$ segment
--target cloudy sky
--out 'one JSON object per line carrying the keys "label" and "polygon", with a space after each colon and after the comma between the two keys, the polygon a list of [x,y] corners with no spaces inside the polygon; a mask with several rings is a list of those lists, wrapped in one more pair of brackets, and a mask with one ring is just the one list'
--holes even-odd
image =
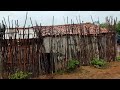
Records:
{"label": "cloudy sky", "polygon": [[[119,18],[117,19],[120,20],[120,11],[0,11],[0,23],[2,19],[3,21],[3,17],[5,17],[7,23],[8,21],[8,15],[10,18],[10,20],[17,20],[19,21],[19,25],[22,26],[24,25],[25,21],[26,12],[28,12],[28,17],[27,21],[26,26],[31,25],[30,18],[31,16],[33,23],[34,24],[35,24],[35,20],[38,22],[36,23],[41,23],[43,25],[52,25],[52,20],[54,15],[54,24],[56,25],[61,24],[65,24],[67,20],[66,19],[68,15],[68,22],[71,23],[71,18],[75,23],[77,22],[76,17],[77,15],[77,19],[80,15],[82,21],[87,22],[91,22],[92,20],[91,21],[91,16],[92,16],[94,21],[97,21],[99,16],[100,23],[105,21],[105,17],[107,16],[111,16]],[[65,21],[64,23],[64,19],[65,17]]]}

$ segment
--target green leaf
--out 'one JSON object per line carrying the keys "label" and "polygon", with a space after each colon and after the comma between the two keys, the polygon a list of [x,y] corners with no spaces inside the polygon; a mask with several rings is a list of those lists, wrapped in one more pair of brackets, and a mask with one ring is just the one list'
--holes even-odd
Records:
{"label": "green leaf", "polygon": [[94,67],[99,67],[97,66],[101,67],[105,66],[107,64],[105,60],[96,58],[93,58],[92,62],[91,60],[91,65],[96,66]]}
{"label": "green leaf", "polygon": [[73,59],[69,61],[68,64],[68,71],[72,71],[76,69],[76,66],[80,64],[78,60],[75,60]]}
{"label": "green leaf", "polygon": [[9,76],[9,79],[24,79],[29,78],[27,77],[33,73],[29,73],[20,71],[15,71],[17,72]]}

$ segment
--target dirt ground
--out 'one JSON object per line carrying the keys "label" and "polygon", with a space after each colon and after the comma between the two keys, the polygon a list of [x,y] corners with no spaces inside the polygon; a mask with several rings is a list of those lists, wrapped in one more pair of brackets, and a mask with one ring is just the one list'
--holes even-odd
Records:
{"label": "dirt ground", "polygon": [[107,68],[103,69],[99,69],[91,66],[83,66],[77,69],[77,71],[73,73],[68,73],[70,74],[66,73],[68,74],[59,74],[45,75],[41,76],[35,79],[120,79],[120,62],[116,62],[118,61],[114,62],[110,62]]}

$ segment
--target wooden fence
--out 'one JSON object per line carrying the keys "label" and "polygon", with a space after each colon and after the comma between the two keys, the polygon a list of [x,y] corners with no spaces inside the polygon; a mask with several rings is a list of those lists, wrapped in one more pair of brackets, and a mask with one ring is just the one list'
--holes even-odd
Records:
{"label": "wooden fence", "polygon": [[[15,32],[12,32],[12,33],[14,36],[14,38],[10,37],[9,38],[7,37],[6,39],[6,34],[11,35],[10,31],[6,33],[3,34],[0,41],[1,51],[0,49],[1,55],[0,54],[1,58],[1,68],[0,68],[1,70],[2,78],[8,78],[10,75],[14,73],[18,70],[19,71],[30,72],[32,73],[32,77],[36,77],[41,74],[51,73],[50,72],[50,61],[47,60],[50,60],[46,58],[47,54],[45,54],[44,47],[42,43],[43,42],[43,38],[39,34],[37,38],[29,38],[30,36],[28,35],[30,35],[28,32],[26,39],[24,36],[26,35],[24,34],[19,36],[24,37],[22,38],[18,38],[16,37],[18,33],[17,30],[19,28],[15,28]],[[36,32],[33,32],[33,37],[35,33]],[[25,31],[23,27],[23,32]],[[29,27],[27,31],[29,32]],[[6,28],[5,32],[7,30]]]}
{"label": "wooden fence", "polygon": [[[90,34],[89,30],[90,28],[81,29],[81,24],[78,25],[80,26],[77,28],[76,29],[74,24],[70,24],[72,25],[64,28],[66,28],[66,34],[64,34],[59,33],[58,35],[53,34],[54,26],[50,27],[49,31],[52,32],[47,36],[42,35],[42,26],[38,27],[40,28],[34,29],[36,30],[34,34],[38,34],[36,38],[29,38],[29,33],[28,34],[28,38],[17,39],[16,37],[7,39],[5,37],[5,32],[0,42],[1,48],[1,60],[2,74],[2,78],[8,78],[8,76],[14,73],[15,73],[16,70],[19,70],[28,72],[32,72],[33,77],[36,77],[40,75],[40,74],[53,73],[59,70],[61,70],[66,69],[68,64],[69,60],[74,59],[80,61],[80,65],[90,65],[90,62],[94,57],[103,59],[107,61],[115,61],[116,55],[116,38],[115,25],[109,24],[108,31],[107,33],[100,33],[102,32],[100,28],[94,28],[96,32],[96,34]],[[79,33],[75,34],[71,32],[71,34],[67,34],[71,31],[75,31]],[[87,32],[85,35],[84,32]],[[23,32],[23,36],[24,38],[24,34]],[[28,31],[29,32],[29,28]],[[47,51],[48,49],[48,53]]]}
{"label": "wooden fence", "polygon": [[50,36],[44,37],[44,44],[46,51],[47,49],[49,53],[54,56],[49,58],[53,63],[54,61],[55,71],[66,69],[67,65],[69,61],[69,60],[74,59],[78,60],[80,63],[80,65],[90,65],[90,61],[94,58],[99,58],[105,60],[109,62],[111,61],[115,61],[116,55],[116,33],[114,31],[110,31],[110,32],[105,33],[91,34],[82,35],[78,34],[77,35],[71,34],[64,35]]}

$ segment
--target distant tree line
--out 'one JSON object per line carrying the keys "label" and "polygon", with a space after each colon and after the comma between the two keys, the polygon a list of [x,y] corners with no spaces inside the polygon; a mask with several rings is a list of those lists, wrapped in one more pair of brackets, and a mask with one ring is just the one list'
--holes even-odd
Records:
{"label": "distant tree line", "polygon": [[[117,34],[116,35],[117,42],[120,46],[120,20],[116,25],[115,27],[116,29]],[[101,22],[100,27],[105,28],[109,27],[108,26],[108,24],[106,23],[102,23]]]}
{"label": "distant tree line", "polygon": [[[119,36],[120,34],[120,20],[116,25],[116,31]],[[106,23],[102,23],[101,22],[100,27],[105,28],[109,27],[108,26],[108,24]]]}

